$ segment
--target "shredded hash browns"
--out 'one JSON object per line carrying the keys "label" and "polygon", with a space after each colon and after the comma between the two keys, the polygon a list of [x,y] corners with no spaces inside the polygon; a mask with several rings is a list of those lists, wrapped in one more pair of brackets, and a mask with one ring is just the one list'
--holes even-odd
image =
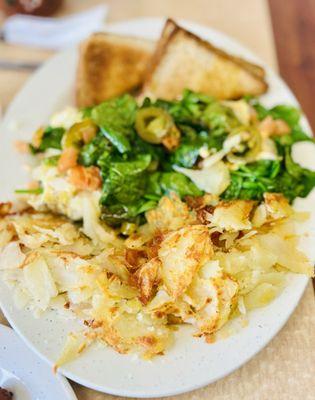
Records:
{"label": "shredded hash browns", "polygon": [[[209,342],[213,341],[215,333],[231,319],[252,309],[264,306],[274,299],[282,289],[288,272],[300,273],[313,276],[313,267],[297,246],[298,241],[294,233],[294,224],[297,217],[283,196],[266,193],[264,202],[259,205],[252,201],[235,200],[231,202],[218,201],[214,198],[201,199],[184,203],[174,195],[162,198],[157,208],[146,213],[147,223],[139,227],[133,235],[123,240],[100,225],[80,228],[68,219],[49,213],[41,213],[31,210],[14,214],[10,209],[10,204],[1,204],[0,235],[0,266],[1,278],[12,288],[17,306],[23,308],[28,306],[37,316],[52,308],[63,315],[82,320],[82,331],[71,334],[68,338],[57,366],[67,362],[78,355],[95,340],[105,343],[120,353],[136,352],[146,359],[163,354],[174,342],[174,331],[180,324],[189,324],[193,326],[195,336],[204,338]],[[95,232],[102,233],[98,241],[93,236]]]}

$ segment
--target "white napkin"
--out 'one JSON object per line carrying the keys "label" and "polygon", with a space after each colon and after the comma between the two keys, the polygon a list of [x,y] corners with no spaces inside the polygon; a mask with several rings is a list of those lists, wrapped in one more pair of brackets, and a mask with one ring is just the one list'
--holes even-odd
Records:
{"label": "white napkin", "polygon": [[24,15],[15,15],[8,18],[5,22],[2,28],[2,35],[6,42],[43,48],[56,50],[71,46],[77,43],[92,33],[102,28],[108,9],[107,5],[101,5],[89,9],[86,11],[74,14],[66,17],[58,18],[49,18]]}

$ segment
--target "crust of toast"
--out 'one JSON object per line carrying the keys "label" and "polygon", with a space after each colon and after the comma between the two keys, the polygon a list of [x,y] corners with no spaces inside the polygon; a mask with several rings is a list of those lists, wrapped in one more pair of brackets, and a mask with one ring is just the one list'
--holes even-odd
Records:
{"label": "crust of toast", "polygon": [[147,96],[171,99],[179,97],[183,89],[187,88],[214,96],[221,99],[236,99],[246,95],[259,95],[265,92],[268,86],[264,79],[265,73],[261,67],[238,57],[232,56],[179,26],[173,20],[167,19],[162,34],[147,70],[144,82],[141,91],[141,97]]}
{"label": "crust of toast", "polygon": [[109,98],[131,91],[142,84],[146,68],[154,50],[154,42],[138,38],[104,33],[95,33],[81,44],[79,54],[79,61],[77,70],[76,91],[76,102],[79,107],[91,106],[99,103]]}

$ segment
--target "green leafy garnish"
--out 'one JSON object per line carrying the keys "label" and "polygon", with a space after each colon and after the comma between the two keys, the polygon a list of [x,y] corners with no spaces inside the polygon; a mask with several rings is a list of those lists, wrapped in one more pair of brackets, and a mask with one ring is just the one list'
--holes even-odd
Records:
{"label": "green leafy garnish", "polygon": [[292,106],[284,105],[280,105],[273,107],[269,109],[265,107],[261,104],[255,99],[251,99],[250,101],[252,105],[255,109],[257,113],[260,120],[263,120],[265,117],[270,116],[274,119],[281,119],[285,121],[291,129],[291,132],[285,135],[275,136],[273,139],[282,146],[287,145],[291,145],[299,141],[314,141],[314,139],[305,133],[302,129],[300,125],[300,119],[301,115],[300,111],[296,108]]}
{"label": "green leafy garnish", "polygon": [[130,136],[132,135],[136,112],[137,108],[137,104],[135,100],[132,96],[126,94],[120,97],[106,101],[97,106],[92,110],[91,115],[92,120],[100,127],[102,133],[117,149],[122,154],[131,150]]}
{"label": "green leafy garnish", "polygon": [[281,119],[285,121],[292,129],[299,123],[300,117],[300,113],[298,109],[292,106],[284,105],[278,105],[269,109],[265,107],[254,99],[252,104],[256,111],[260,120],[264,119],[265,117],[270,116],[274,119]]}
{"label": "green leafy garnish", "polygon": [[204,144],[200,141],[196,140],[197,141],[188,141],[181,144],[174,152],[171,156],[171,160],[172,164],[178,165],[186,168],[190,168],[194,166],[199,156],[199,152],[203,145]]}
{"label": "green leafy garnish", "polygon": [[37,188],[35,189],[19,189],[15,190],[15,193],[18,194],[39,194],[43,193],[43,189],[41,188]]}
{"label": "green leafy garnish", "polygon": [[[250,135],[252,148],[254,139],[258,134],[259,138],[257,152],[248,159],[243,154],[249,152],[246,139],[221,159],[233,166],[230,171],[230,185],[220,197],[227,200],[234,199],[251,199],[261,201],[265,192],[273,192],[282,193],[291,202],[297,197],[306,197],[315,185],[315,173],[304,168],[294,162],[291,155],[292,145],[298,141],[313,140],[303,130],[300,125],[300,112],[294,107],[281,105],[267,109],[254,98],[243,99],[255,108],[259,121],[269,116],[276,120],[280,119],[286,122],[290,128],[290,133],[271,137],[276,146],[277,152],[275,159],[254,161],[259,153],[263,139],[255,122],[250,122],[248,126],[242,125],[231,108],[219,101],[206,95],[185,90],[181,99],[172,101],[145,99],[140,107],[134,98],[127,94],[106,101],[96,106],[82,110],[84,117],[91,118],[97,126],[97,135],[88,143],[83,145],[79,150],[78,163],[86,167],[94,166],[99,167],[103,183],[102,194],[100,200],[101,218],[109,224],[118,225],[127,222],[138,224],[144,222],[144,213],[156,206],[162,196],[175,192],[182,200],[187,196],[200,196],[204,194],[188,177],[179,172],[174,172],[174,165],[191,169],[198,168],[203,156],[222,150],[225,139],[237,134]],[[63,128],[47,127],[43,134],[39,148],[30,147],[34,153],[43,152],[50,148],[61,149],[61,140],[65,132]],[[164,138],[168,133],[168,123],[176,131],[178,140],[174,146],[165,147]],[[56,166],[59,156],[44,158],[43,163],[50,166]],[[34,191],[16,191],[20,193],[40,193],[41,188]],[[162,140],[155,138],[161,136]]]}
{"label": "green leafy garnish", "polygon": [[144,193],[145,187],[145,177],[144,173],[150,164],[151,160],[150,155],[143,155],[141,156],[137,156],[134,160],[126,161],[112,161],[109,165],[109,169],[103,185],[103,195],[101,201],[102,204],[106,204],[107,199],[114,197],[117,202],[122,203],[126,203],[135,201]]}
{"label": "green leafy garnish", "polygon": [[201,196],[203,193],[191,180],[184,175],[180,173],[176,172],[157,172],[150,177],[148,194],[157,196],[161,197],[162,195],[169,194],[173,192],[177,193],[182,199],[186,196]]}
{"label": "green leafy garnish", "polygon": [[151,159],[151,155],[140,155],[132,160],[124,161],[113,161],[107,164],[107,172],[102,171],[105,177],[103,187],[102,196],[100,200],[102,207],[103,218],[109,222],[111,217],[119,221],[127,219],[131,220],[139,214],[139,209],[143,208],[143,203],[142,199],[145,193],[148,174],[146,171],[150,165]]}
{"label": "green leafy garnish", "polygon": [[227,200],[236,199],[243,199],[262,200],[264,192],[271,192],[282,193],[291,202],[297,197],[306,197],[315,185],[315,172],[307,170],[294,163],[291,156],[290,147],[285,150],[285,156],[283,160],[262,160],[242,166],[236,171],[231,172],[231,183],[221,197]]}
{"label": "green leafy garnish", "polygon": [[106,154],[106,155],[110,154],[112,150],[112,146],[108,139],[99,132],[90,142],[83,146],[80,151],[78,159],[79,163],[87,167],[93,165],[97,165],[98,160]]}
{"label": "green leafy garnish", "polygon": [[282,193],[291,202],[297,197],[306,197],[315,185],[315,172],[303,168],[293,161],[291,154],[293,144],[300,141],[314,141],[302,129],[300,125],[300,113],[296,108],[289,106],[281,105],[268,109],[262,105],[255,99],[249,99],[250,102],[256,110],[260,121],[269,115],[274,119],[282,119],[289,125],[291,132],[284,135],[271,137],[276,143],[279,156],[279,160],[262,160],[244,165],[240,166],[237,171],[231,171],[231,183],[222,196],[225,199],[247,199],[262,200],[264,192],[273,192]]}
{"label": "green leafy garnish", "polygon": [[59,128],[47,127],[44,132],[39,147],[35,147],[32,145],[30,145],[31,152],[34,153],[43,152],[50,148],[61,150],[61,141],[63,136],[65,132],[65,129],[60,127]]}

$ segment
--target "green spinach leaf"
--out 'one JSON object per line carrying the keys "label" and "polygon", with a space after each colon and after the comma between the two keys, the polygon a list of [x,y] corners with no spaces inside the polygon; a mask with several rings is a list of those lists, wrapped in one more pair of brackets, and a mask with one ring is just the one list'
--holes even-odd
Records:
{"label": "green spinach leaf", "polygon": [[102,133],[117,149],[121,153],[131,151],[132,147],[130,141],[130,136],[134,135],[133,127],[135,120],[135,116],[137,108],[137,104],[134,98],[128,94],[106,101],[92,109],[91,116],[93,120],[100,128]]}
{"label": "green spinach leaf", "polygon": [[272,192],[281,193],[291,202],[297,197],[306,197],[315,185],[315,173],[303,168],[292,160],[290,147],[285,147],[284,160],[263,160],[240,167],[237,171],[231,172],[231,183],[221,197],[227,200],[236,199],[243,199],[262,200],[264,192]]}
{"label": "green spinach leaf", "polygon": [[65,129],[60,127],[55,128],[51,127],[48,126],[45,130],[42,137],[40,145],[37,149],[33,145],[29,145],[32,153],[37,153],[46,151],[46,150],[51,148],[60,150],[61,148],[61,141],[63,136],[65,132]]}
{"label": "green spinach leaf", "polygon": [[201,196],[203,193],[191,180],[184,175],[180,173],[174,172],[156,172],[149,177],[147,194],[155,196],[160,197],[165,194],[170,194],[168,193],[174,192],[182,198],[186,196]]}
{"label": "green spinach leaf", "polygon": [[146,183],[146,176],[145,171],[151,163],[151,155],[139,155],[134,160],[124,161],[111,161],[109,164],[109,168],[107,176],[103,184],[103,194],[101,198],[101,203],[106,204],[116,202],[124,204],[132,203],[144,195]]}
{"label": "green spinach leaf", "polygon": [[78,160],[81,165],[87,166],[98,165],[98,160],[106,154],[106,155],[110,154],[112,150],[112,146],[108,139],[99,132],[90,142],[84,145],[80,151]]}
{"label": "green spinach leaf", "polygon": [[199,153],[200,149],[203,145],[203,143],[199,141],[195,141],[193,142],[183,143],[171,154],[170,158],[170,162],[173,164],[187,168],[190,168],[194,166],[199,156]]}

